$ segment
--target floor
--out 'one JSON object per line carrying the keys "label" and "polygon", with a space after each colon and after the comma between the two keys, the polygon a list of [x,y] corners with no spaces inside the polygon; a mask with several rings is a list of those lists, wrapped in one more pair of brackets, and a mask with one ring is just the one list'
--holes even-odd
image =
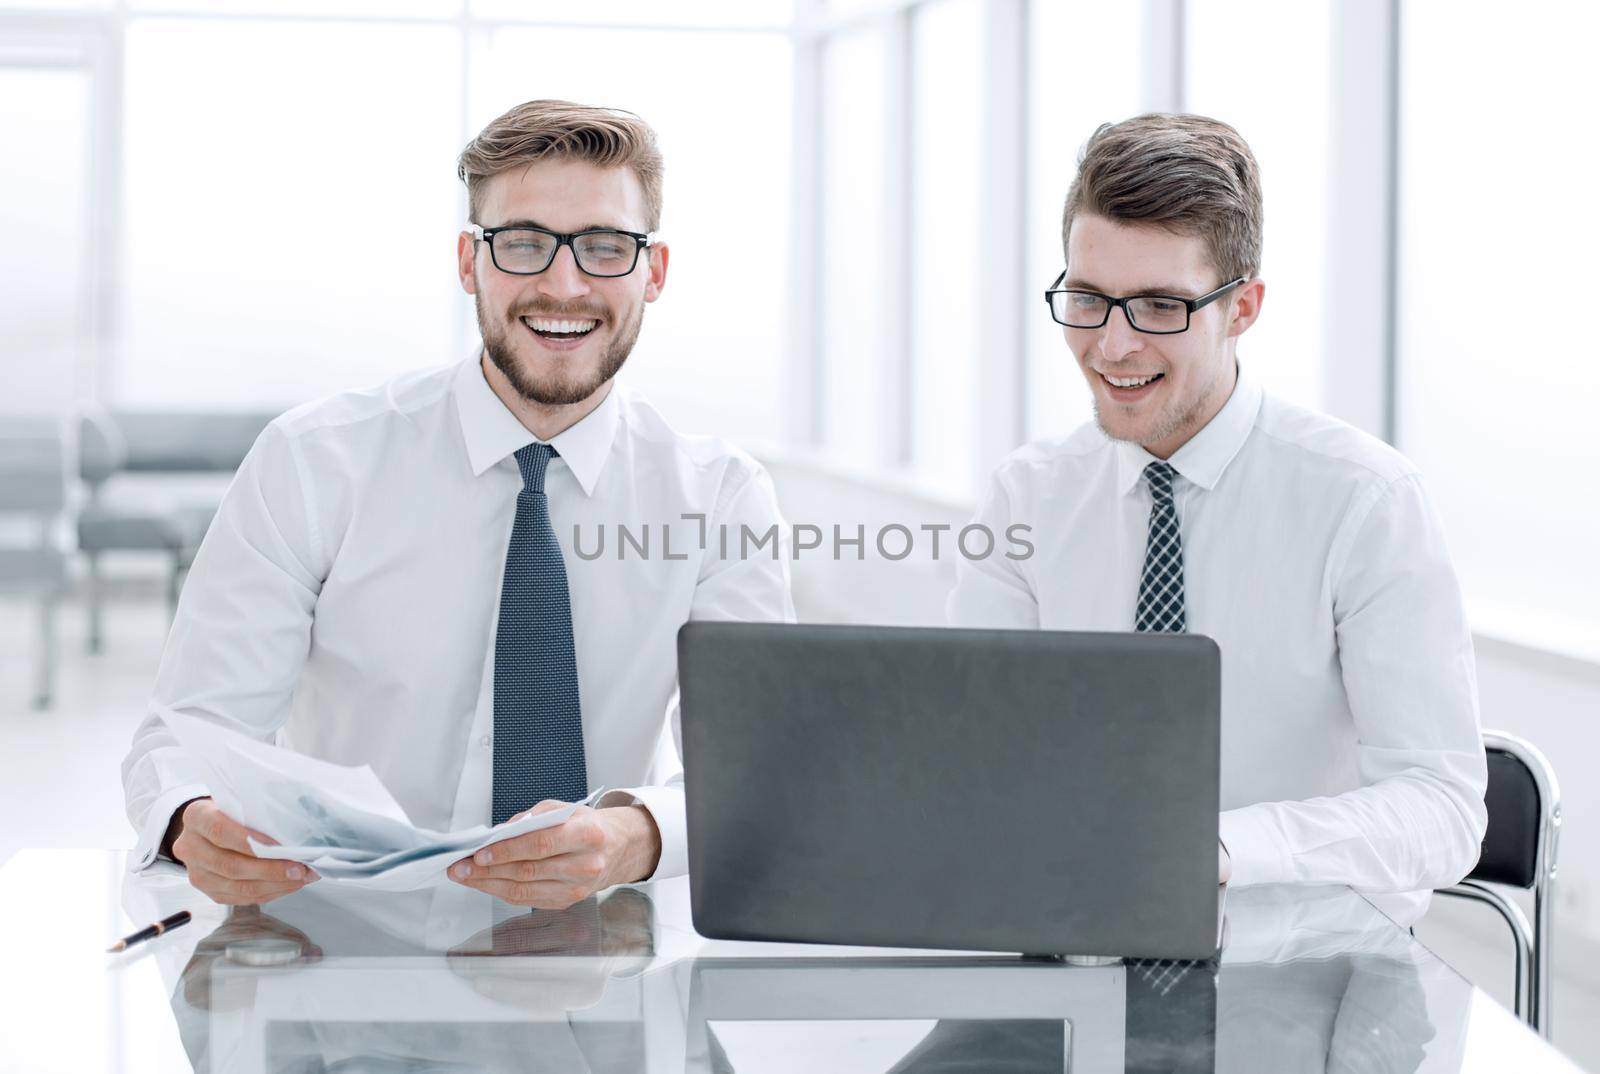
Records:
{"label": "floor", "polygon": [[8,819],[0,832],[0,862],[22,847],[131,847],[133,836],[124,814],[120,767],[157,668],[168,623],[159,577],[125,582],[113,590],[105,615],[106,647],[101,655],[86,654],[86,624],[81,603],[66,601],[56,614],[60,660],[54,706],[48,711],[36,711],[31,704],[37,623],[34,606],[15,600],[0,600],[0,815]]}
{"label": "floor", "polygon": [[[0,598],[0,818],[0,864],[23,847],[118,847],[132,844],[132,833],[124,817],[119,766],[158,666],[167,623],[161,579],[156,573],[134,574],[113,582],[105,614],[106,644],[103,653],[91,656],[85,650],[86,625],[81,605],[69,600],[58,617],[61,660],[55,705],[49,712],[34,711],[29,702],[36,618],[30,605]],[[1483,907],[1438,898],[1417,931],[1420,938],[1456,968],[1503,1003],[1510,1003],[1510,948],[1501,925]],[[1557,948],[1554,1023],[1556,1044],[1585,1067],[1600,1071],[1600,976],[1591,957],[1597,946],[1577,936]]]}

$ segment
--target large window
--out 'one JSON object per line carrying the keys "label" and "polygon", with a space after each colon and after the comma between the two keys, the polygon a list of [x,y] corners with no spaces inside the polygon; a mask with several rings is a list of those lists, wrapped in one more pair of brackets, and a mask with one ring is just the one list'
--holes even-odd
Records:
{"label": "large window", "polygon": [[[670,248],[668,281],[660,300],[648,307],[638,345],[622,375],[683,431],[717,434],[748,442],[769,440],[779,423],[779,391],[789,282],[790,50],[786,37],[769,33],[510,26],[494,30],[472,58],[470,131],[479,129],[511,104],[544,96],[626,108],[643,116],[657,131],[666,166],[661,236]],[[716,84],[738,91],[708,94],[705,82],[674,73],[716,71]],[[470,340],[476,340],[476,318],[467,317]]]}
{"label": "large window", "polygon": [[911,427],[914,466],[925,482],[962,495],[979,481],[977,443],[979,382],[988,364],[1006,357],[986,353],[984,328],[991,313],[979,307],[979,274],[987,246],[1006,241],[984,209],[980,198],[981,158],[973,149],[982,135],[983,74],[980,53],[984,29],[979,0],[940,0],[916,10],[912,34],[912,206],[908,270],[911,281]]}
{"label": "large window", "polygon": [[[1377,416],[1428,475],[1479,626],[1589,651],[1600,582],[1564,567],[1600,542],[1600,516],[1566,471],[1587,474],[1586,403],[1600,382],[1593,346],[1561,316],[1589,300],[1524,302],[1513,319],[1476,313],[1476,281],[1537,275],[1580,297],[1599,289],[1580,115],[1599,78],[1580,48],[1600,26],[1591,7],[1536,0],[1515,20],[1402,3],[1396,225],[1387,214],[1387,135],[1374,133],[1372,166],[1348,154],[1349,131],[1388,121],[1384,49],[1392,41],[1382,5],[1218,0],[1106,5],[1079,0],[727,0],[668,7],[642,0],[584,8],[549,0],[14,0],[7,25],[82,36],[115,62],[1,65],[8,137],[37,150],[0,163],[6,218],[4,344],[36,371],[8,407],[60,409],[77,393],[142,406],[277,406],[463,356],[475,341],[475,316],[456,282],[452,251],[466,203],[453,164],[466,138],[508,105],[558,95],[633,109],[657,126],[667,161],[663,235],[674,251],[668,286],[624,375],[682,428],[765,446],[785,434],[846,465],[970,501],[1000,453],[1030,438],[1064,434],[1090,417],[1090,395],[1039,294],[1063,265],[1059,219],[1080,147],[1099,123],[1179,107],[1227,119],[1253,146],[1264,180],[1266,308],[1239,350],[1270,391],[1295,401]],[[1338,325],[1371,326],[1363,353],[1328,353]],[[1481,77],[1483,55],[1524,64],[1510,80]],[[1396,250],[1392,325],[1387,252]]]}
{"label": "large window", "polygon": [[[1600,90],[1591,44],[1600,32],[1600,8],[1554,0],[1528,0],[1511,19],[1477,8],[1443,10],[1408,4],[1402,36],[1398,435],[1401,448],[1422,467],[1442,516],[1477,628],[1600,657],[1600,578],[1589,564],[1600,543],[1600,509],[1596,508],[1594,402],[1600,395],[1600,359],[1590,325],[1600,296],[1600,223],[1589,209],[1594,187],[1586,117]],[[1484,56],[1500,57],[1502,77],[1483,78]]]}
{"label": "large window", "polygon": [[[1140,101],[1141,21],[1138,6],[937,0],[900,4],[857,0],[821,6],[815,46],[821,57],[817,264],[821,294],[817,352],[821,450],[847,464],[891,470],[927,490],[958,500],[974,499],[999,455],[1032,437],[1069,429],[1089,417],[1089,397],[1058,330],[1053,332],[1040,295],[1062,263],[1058,218],[1078,147],[1098,123],[1132,114]],[[1096,48],[1075,47],[1085,17],[1096,26]]]}
{"label": "large window", "polygon": [[127,33],[124,209],[126,245],[122,316],[111,395],[122,405],[204,407],[294,404],[318,393],[371,384],[406,368],[442,364],[462,356],[454,335],[455,153],[459,151],[460,51],[456,30],[426,23],[302,23],[280,20],[147,18],[131,20]]}
{"label": "large window", "polygon": [[[73,25],[87,42],[111,41],[119,80],[99,99],[81,74],[74,90],[44,91],[37,62],[7,74],[3,91],[36,95],[43,103],[29,110],[61,146],[18,127],[12,143],[38,145],[61,165],[37,191],[26,171],[6,175],[6,204],[50,225],[49,269],[72,283],[60,301],[84,293],[87,214],[59,207],[84,195],[85,162],[111,161],[107,319],[101,337],[106,379],[58,377],[51,408],[65,409],[77,394],[96,394],[113,405],[157,407],[285,407],[327,392],[376,382],[408,369],[461,360],[476,343],[476,315],[456,281],[455,242],[466,208],[454,161],[466,140],[499,112],[531,97],[561,97],[631,109],[657,128],[667,165],[662,236],[673,249],[668,285],[622,378],[645,393],[678,428],[754,442],[771,439],[781,424],[781,377],[790,317],[792,51],[787,31],[790,0],[724,0],[675,8],[627,1],[578,18],[571,4],[489,0],[131,0]],[[69,309],[49,345],[76,354],[69,328],[99,323]],[[82,113],[96,101],[109,132],[92,145]],[[8,290],[26,274],[7,263]],[[32,301],[35,322],[54,307]],[[21,318],[6,322],[37,335]]]}
{"label": "large window", "polygon": [[83,329],[88,298],[86,262],[93,252],[88,244],[90,200],[88,195],[90,74],[73,66],[0,69],[0,144],[29,151],[0,153],[0,235],[0,368],[6,388],[5,412],[55,415],[70,406],[81,386],[81,372],[91,343]]}
{"label": "large window", "polygon": [[883,299],[883,282],[899,252],[888,247],[890,203],[886,149],[891,133],[887,103],[889,90],[888,39],[882,30],[872,26],[833,37],[822,53],[820,190],[815,193],[821,247],[819,352],[799,359],[820,363],[820,432],[828,451],[866,471],[895,465],[897,452],[891,420],[887,420],[897,386],[892,382],[889,311]]}
{"label": "large window", "polygon": [[[1140,112],[1143,20],[1140,4],[1103,5],[1076,0],[1066,3],[1036,3],[1031,12],[1029,68],[1028,209],[1025,294],[1020,298],[1028,355],[1026,400],[1027,436],[1035,438],[1064,435],[1091,418],[1091,395],[1059,326],[1050,319],[1041,295],[1065,265],[1061,228],[1063,208],[1082,145],[1100,124],[1124,119]],[[1093,24],[1094,48],[1073,47],[1086,23]]]}
{"label": "large window", "polygon": [[1331,17],[1331,0],[1311,0],[1289,4],[1267,0],[1188,0],[1185,109],[1218,118],[1235,127],[1249,144],[1260,168],[1264,191],[1265,225],[1261,274],[1267,285],[1262,315],[1238,344],[1238,356],[1270,392],[1314,409],[1323,403],[1326,240],[1330,225],[1327,196]]}

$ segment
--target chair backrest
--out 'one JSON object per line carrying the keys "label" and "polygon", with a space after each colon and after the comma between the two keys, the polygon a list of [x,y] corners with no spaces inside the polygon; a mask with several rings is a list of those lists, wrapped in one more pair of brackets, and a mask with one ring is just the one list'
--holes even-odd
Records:
{"label": "chair backrest", "polygon": [[79,412],[78,440],[80,477],[94,489],[124,468],[128,452],[126,440],[117,424],[108,411],[95,404],[85,404]]}
{"label": "chair backrest", "polygon": [[1557,835],[1559,830],[1559,793],[1553,770],[1542,754],[1529,742],[1503,732],[1485,731],[1484,740],[1488,769],[1488,783],[1485,797],[1488,820],[1480,858],[1468,878],[1527,889],[1554,874]]}
{"label": "chair backrest", "polygon": [[277,412],[173,412],[115,411],[113,416],[126,439],[127,451],[124,468],[129,471],[164,472],[232,472],[238,468],[265,427],[277,416]]}
{"label": "chair backrest", "polygon": [[277,416],[276,412],[192,412],[110,411],[87,407],[80,415],[80,476],[94,487],[120,472],[187,473],[234,472],[268,423]]}

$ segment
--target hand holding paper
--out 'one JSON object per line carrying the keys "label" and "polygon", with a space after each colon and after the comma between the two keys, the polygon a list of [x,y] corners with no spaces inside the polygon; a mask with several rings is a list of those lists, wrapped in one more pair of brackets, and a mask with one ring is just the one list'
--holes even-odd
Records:
{"label": "hand holding paper", "polygon": [[250,839],[256,834],[227,815],[210,797],[188,801],[178,812],[175,837],[170,851],[184,865],[190,885],[217,903],[236,906],[262,904],[292,893],[319,878],[301,863],[262,859],[251,850]]}
{"label": "hand holding paper", "polygon": [[393,891],[411,890],[439,882],[450,863],[498,841],[560,825],[579,807],[575,804],[567,804],[558,809],[509,821],[497,827],[481,826],[448,835],[421,830],[416,833],[426,841],[410,849],[399,849],[361,860],[358,850],[311,845],[292,847],[251,844],[258,856],[265,858],[285,858],[303,862],[324,877],[372,890]]}
{"label": "hand holding paper", "polygon": [[580,806],[566,803],[494,827],[483,825],[450,834],[416,828],[370,767],[337,765],[262,742],[198,718],[167,710],[162,717],[201,767],[215,803],[228,818],[277,842],[273,845],[251,837],[247,848],[259,859],[283,859],[303,863],[325,878],[365,888],[388,891],[410,890],[438,882],[449,863],[492,844],[562,825]]}
{"label": "hand holding paper", "polygon": [[648,811],[640,806],[594,809],[551,801],[536,806],[527,819],[548,817],[560,812],[570,815],[562,824],[507,837],[497,835],[495,841],[450,868],[451,879],[515,904],[544,909],[563,909],[604,888],[647,879],[656,869],[660,855],[660,833]]}

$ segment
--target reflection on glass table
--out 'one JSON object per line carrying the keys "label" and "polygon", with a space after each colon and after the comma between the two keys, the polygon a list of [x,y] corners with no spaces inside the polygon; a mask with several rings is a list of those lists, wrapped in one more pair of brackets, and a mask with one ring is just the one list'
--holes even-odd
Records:
{"label": "reflection on glass table", "polygon": [[[171,1001],[194,1068],[222,1072],[644,1070],[644,1021],[635,989],[625,983],[653,954],[652,907],[648,894],[625,887],[559,912],[526,912],[462,890],[357,899],[309,892],[267,907],[235,909],[197,945]],[[458,925],[472,915],[488,918],[481,928],[441,952],[409,938],[407,927],[443,917]]]}
{"label": "reflection on glass table", "polygon": [[893,1064],[833,1069],[890,1070],[898,1074],[968,1071],[1177,1072],[1358,1070],[1376,1072],[1461,1069],[1461,1045],[1471,988],[1369,902],[1345,890],[1258,889],[1229,896],[1227,945],[1219,962],[1138,961],[1097,969],[1015,960],[698,959],[694,965],[688,1031],[690,1071],[766,1070],[757,1057],[798,1051],[827,1034],[819,1027],[849,1024],[860,1039],[914,1031],[921,1039]]}
{"label": "reflection on glass table", "polygon": [[[692,930],[687,883],[682,879],[614,890],[562,913],[528,913],[456,885],[398,895],[344,890],[322,883],[258,909],[228,911],[208,903],[179,879],[127,878],[122,855],[95,851],[23,852],[0,869],[0,918],[30,923],[12,937],[0,1008],[5,1036],[0,1069],[83,1072],[204,1071],[741,1071],[745,1072],[1112,1071],[1252,1072],[1341,1071],[1571,1071],[1577,1068],[1415,941],[1406,928],[1423,906],[1419,900],[1373,902],[1341,889],[1247,889],[1229,893],[1223,954],[1208,962],[1139,961],[1091,967],[1005,956],[704,940]],[[193,923],[122,956],[105,956],[106,941],[179,909],[193,911]]]}
{"label": "reflection on glass table", "polygon": [[[423,1070],[454,1071],[700,1071],[1081,1072],[1461,1071],[1473,988],[1413,939],[1405,927],[1422,907],[1418,899],[1394,899],[1388,913],[1346,889],[1251,888],[1229,895],[1222,957],[1206,962],[1134,961],[1096,968],[1014,957],[700,941],[685,957],[658,959],[658,932],[691,936],[680,884],[622,888],[559,913],[519,911],[461,888],[392,896],[309,889],[268,909],[235,912],[199,943],[172,999],[196,1068],[223,1071]],[[649,891],[656,887],[672,893],[664,922]],[[252,943],[267,951],[293,947],[280,964],[253,953]]]}

